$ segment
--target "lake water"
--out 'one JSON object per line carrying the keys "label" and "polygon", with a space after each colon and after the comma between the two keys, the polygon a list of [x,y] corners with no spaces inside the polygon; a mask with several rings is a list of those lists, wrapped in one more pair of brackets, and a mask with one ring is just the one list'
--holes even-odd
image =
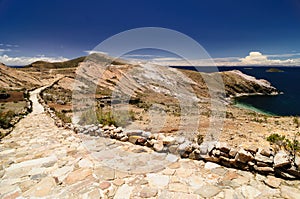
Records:
{"label": "lake water", "polygon": [[[275,67],[285,72],[267,72],[267,70],[274,67],[253,67],[252,68],[246,67],[219,67],[219,71],[225,71],[232,70],[236,69],[241,71],[246,74],[253,76],[259,79],[265,79],[269,81],[275,87],[280,91],[284,93],[280,95],[274,96],[251,96],[241,97],[236,99],[236,103],[240,106],[248,107],[249,108],[271,114],[282,116],[300,116],[300,67]],[[205,72],[209,71],[209,67],[199,67],[198,70]],[[185,69],[196,70],[194,67],[187,67]]]}

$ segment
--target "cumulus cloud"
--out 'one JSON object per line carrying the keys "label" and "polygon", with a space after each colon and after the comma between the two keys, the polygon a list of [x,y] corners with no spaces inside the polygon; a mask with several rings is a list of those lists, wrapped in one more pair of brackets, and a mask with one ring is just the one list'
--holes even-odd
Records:
{"label": "cumulus cloud", "polygon": [[0,62],[6,64],[4,65],[19,66],[27,65],[36,61],[40,61],[55,62],[67,61],[69,59],[62,57],[53,57],[41,56],[27,57],[23,56],[19,57],[11,57],[7,55],[1,55],[0,58]]}
{"label": "cumulus cloud", "polygon": [[292,65],[296,64],[295,61],[296,60],[290,59],[283,60],[277,59],[268,59],[270,58],[266,55],[264,55],[260,52],[250,52],[249,55],[244,58],[241,58],[240,60],[242,65],[259,65],[257,66],[264,65]]}
{"label": "cumulus cloud", "polygon": [[186,60],[175,57],[154,57],[150,55],[149,56],[145,55],[139,57],[142,59],[138,59],[139,56],[131,55],[131,57],[135,57],[132,60],[139,63],[138,61],[141,60],[153,63],[162,65],[185,66],[190,66],[188,65],[195,66],[296,66],[300,66],[300,58],[297,58],[297,56],[300,56],[300,53],[285,54],[271,55],[265,55],[260,52],[250,52],[247,56],[242,58],[240,57],[230,57],[216,58],[208,59]]}

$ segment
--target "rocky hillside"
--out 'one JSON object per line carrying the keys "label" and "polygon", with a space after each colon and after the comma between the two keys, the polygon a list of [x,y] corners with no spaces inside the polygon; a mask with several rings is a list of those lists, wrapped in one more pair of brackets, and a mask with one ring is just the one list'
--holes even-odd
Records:
{"label": "rocky hillside", "polygon": [[[57,111],[62,120],[69,121],[72,116],[72,107],[78,108],[84,110],[89,110],[92,103],[95,106],[99,122],[119,125],[139,129],[146,129],[149,124],[152,126],[160,126],[163,121],[165,126],[156,130],[152,129],[152,131],[177,132],[179,127],[173,124],[184,115],[190,117],[192,114],[195,120],[202,114],[207,121],[212,112],[214,107],[219,106],[225,108],[223,104],[228,104],[228,97],[232,97],[247,94],[265,94],[269,95],[278,93],[276,89],[270,85],[270,83],[264,80],[258,80],[253,77],[248,76],[238,71],[233,71],[217,73],[201,73],[193,71],[183,70],[150,64],[142,64],[134,65],[122,60],[115,61],[115,60],[106,56],[98,55],[94,55],[83,62],[81,62],[74,75],[63,78],[54,85],[43,92],[43,97],[50,107]],[[84,122],[93,123],[90,116],[87,115],[82,118],[77,118]],[[191,118],[186,118],[187,121],[186,128],[195,127]],[[130,112],[129,118],[123,118],[122,112],[126,109]],[[119,114],[113,118],[110,113],[112,108]],[[168,115],[166,121],[158,119],[164,114]],[[73,82],[75,82],[75,88],[77,95],[73,95]],[[134,122],[128,125],[127,121],[132,119]],[[152,115],[144,113],[150,111]],[[113,101],[114,107],[110,106]],[[199,111],[194,108],[199,107]]]}
{"label": "rocky hillside", "polygon": [[77,67],[79,63],[84,61],[86,57],[84,56],[82,57],[81,57],[74,59],[62,62],[55,62],[37,61],[32,63],[24,67],[27,68],[31,68],[31,67],[39,69],[53,69],[64,68],[68,68]]}
{"label": "rocky hillside", "polygon": [[25,72],[18,69],[8,67],[1,63],[0,64],[0,88],[8,90],[16,89],[29,88],[30,88],[41,85],[42,83],[38,79],[31,75]]}

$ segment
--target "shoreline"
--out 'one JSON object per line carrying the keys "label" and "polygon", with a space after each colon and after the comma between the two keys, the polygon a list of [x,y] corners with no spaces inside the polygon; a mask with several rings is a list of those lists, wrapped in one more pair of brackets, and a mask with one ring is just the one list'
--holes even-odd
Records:
{"label": "shoreline", "polygon": [[243,103],[235,102],[233,105],[236,107],[248,110],[253,111],[257,113],[262,114],[268,116],[280,116],[273,113],[259,109],[250,105],[249,105]]}
{"label": "shoreline", "polygon": [[241,103],[236,100],[237,99],[241,97],[259,96],[274,96],[283,94],[283,92],[281,92],[277,91],[279,92],[274,92],[270,94],[256,93],[248,94],[250,93],[244,93],[238,94],[234,96],[230,96],[228,99],[230,100],[230,104],[236,107],[248,110],[253,111],[257,113],[262,114],[268,116],[277,116],[282,117],[282,116],[274,114],[274,113],[266,111],[263,110],[255,107],[249,104]]}

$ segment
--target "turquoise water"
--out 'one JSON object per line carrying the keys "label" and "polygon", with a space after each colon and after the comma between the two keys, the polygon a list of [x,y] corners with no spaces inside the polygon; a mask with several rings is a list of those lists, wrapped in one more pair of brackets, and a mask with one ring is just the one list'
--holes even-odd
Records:
{"label": "turquoise water", "polygon": [[[239,67],[219,67],[219,71],[225,71],[232,70],[236,69],[241,71],[246,74],[253,76],[259,79],[265,79],[269,81],[275,87],[280,91],[284,93],[276,96],[246,96],[240,97],[235,100],[238,106],[265,113],[281,116],[300,116],[300,67],[276,67],[285,72],[267,72],[267,70],[274,67],[267,66],[261,67],[245,67],[241,66]],[[210,72],[208,67],[199,67],[198,70],[205,72]],[[196,70],[194,67],[184,67],[187,69]]]}

